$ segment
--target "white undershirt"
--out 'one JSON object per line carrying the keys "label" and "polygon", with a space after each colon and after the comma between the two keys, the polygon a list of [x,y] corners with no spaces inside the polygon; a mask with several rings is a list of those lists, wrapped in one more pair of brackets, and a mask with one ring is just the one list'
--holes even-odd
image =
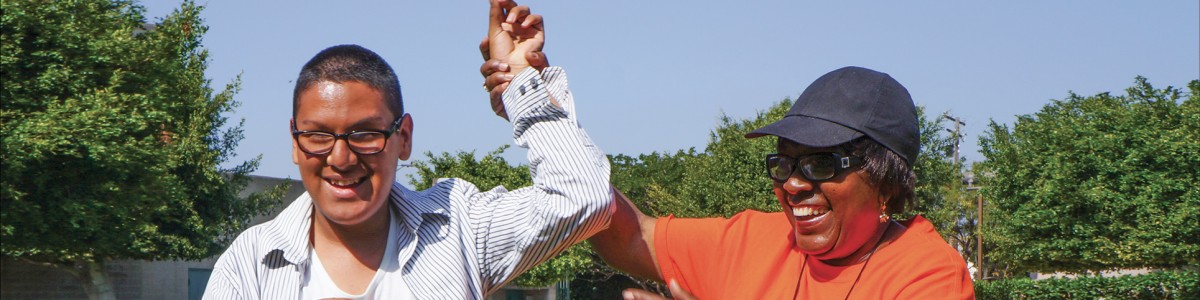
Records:
{"label": "white undershirt", "polygon": [[413,295],[404,281],[399,267],[396,242],[399,229],[398,219],[395,211],[389,208],[389,226],[386,246],[383,258],[377,271],[364,293],[356,295],[346,293],[337,286],[327,272],[314,249],[310,249],[310,256],[312,261],[306,271],[306,275],[301,287],[300,299],[304,300],[315,299],[414,299]]}

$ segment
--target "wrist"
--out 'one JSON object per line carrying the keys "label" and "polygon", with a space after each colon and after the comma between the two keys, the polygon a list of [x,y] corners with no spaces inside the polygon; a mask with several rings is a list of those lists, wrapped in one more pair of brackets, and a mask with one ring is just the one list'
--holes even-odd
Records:
{"label": "wrist", "polygon": [[528,63],[509,63],[510,70],[509,72],[514,75],[519,74],[523,72],[527,69],[531,67]]}
{"label": "wrist", "polygon": [[509,66],[509,72],[513,74],[519,74],[527,68],[531,67],[531,63],[526,59],[524,54],[517,54],[513,53],[515,54],[510,54],[509,58],[506,62]]}

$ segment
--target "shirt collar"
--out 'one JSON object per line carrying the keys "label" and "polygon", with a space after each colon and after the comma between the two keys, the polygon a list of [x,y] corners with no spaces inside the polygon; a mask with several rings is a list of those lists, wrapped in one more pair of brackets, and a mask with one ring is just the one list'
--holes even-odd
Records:
{"label": "shirt collar", "polygon": [[[310,196],[307,192],[296,199],[275,218],[270,222],[265,224],[268,244],[266,249],[277,249],[282,250],[284,259],[293,264],[307,264],[309,259],[308,255],[311,249],[310,240],[313,206]],[[269,252],[263,255],[270,255]]]}
{"label": "shirt collar", "polygon": [[395,207],[399,208],[401,212],[401,217],[409,230],[416,231],[427,217],[434,216],[439,216],[448,220],[450,216],[449,189],[444,188],[440,185],[436,184],[432,187],[423,191],[413,191],[398,183],[394,183],[389,197]]}
{"label": "shirt collar", "polygon": [[[284,258],[290,263],[300,265],[308,263],[311,249],[310,238],[314,205],[310,196],[307,192],[296,199],[273,220],[266,224],[269,237],[268,249],[278,249],[283,251]],[[449,219],[449,188],[432,188],[419,192],[410,190],[395,181],[389,195],[389,200],[393,207],[398,207],[401,213],[399,217],[403,219],[403,223],[411,232],[415,232],[427,216],[438,216]],[[266,257],[270,252],[262,254]],[[272,237],[284,237],[278,239]]]}

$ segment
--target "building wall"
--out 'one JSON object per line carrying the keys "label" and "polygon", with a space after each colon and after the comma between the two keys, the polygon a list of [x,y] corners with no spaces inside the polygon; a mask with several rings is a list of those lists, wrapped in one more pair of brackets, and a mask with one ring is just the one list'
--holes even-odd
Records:
{"label": "building wall", "polygon": [[[188,299],[188,272],[190,268],[211,269],[215,261],[215,257],[201,261],[159,261],[153,262],[137,260],[122,260],[110,262],[106,267],[118,299]],[[3,283],[0,287],[0,299],[87,299],[87,295],[80,280],[64,271],[55,268],[6,259],[0,262]]]}

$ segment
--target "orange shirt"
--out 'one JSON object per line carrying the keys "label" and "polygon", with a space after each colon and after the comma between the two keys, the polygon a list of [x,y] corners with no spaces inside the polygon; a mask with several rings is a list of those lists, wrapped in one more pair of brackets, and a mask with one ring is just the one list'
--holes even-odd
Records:
{"label": "orange shirt", "polygon": [[682,287],[702,299],[974,299],[973,283],[962,257],[938,235],[930,222],[920,216],[901,222],[906,228],[896,240],[875,252],[867,263],[841,267],[828,265],[814,259],[809,260],[801,271],[806,256],[794,247],[792,230],[782,213],[767,213],[747,210],[730,218],[677,219],[672,216],[659,218],[655,230],[655,252],[664,280],[675,279]]}

